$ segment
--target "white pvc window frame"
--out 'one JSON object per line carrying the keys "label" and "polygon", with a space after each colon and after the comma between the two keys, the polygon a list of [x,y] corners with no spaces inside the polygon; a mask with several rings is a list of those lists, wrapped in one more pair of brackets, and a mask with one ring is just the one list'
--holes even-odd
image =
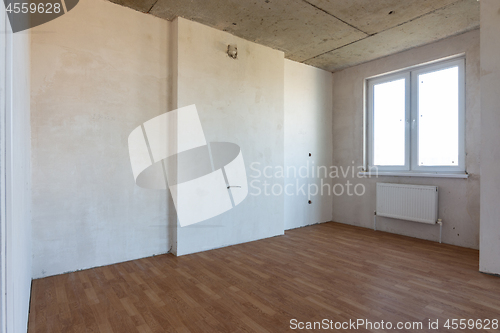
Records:
{"label": "white pvc window frame", "polygon": [[410,149],[410,100],[408,97],[410,94],[410,73],[405,72],[399,73],[391,74],[369,80],[368,85],[368,95],[369,97],[367,102],[368,108],[367,127],[368,149],[368,155],[369,167],[374,167],[374,92],[374,86],[379,84],[386,83],[403,79],[405,80],[405,154],[404,165],[392,166],[376,166],[379,171],[410,171],[410,157],[409,153]]}
{"label": "white pvc window frame", "polygon": [[[365,126],[364,130],[365,140],[364,154],[365,162],[365,170],[377,170],[377,172],[431,173],[444,173],[449,174],[466,172],[465,161],[465,56],[461,56],[434,62],[430,64],[415,66],[411,68],[367,79],[365,81],[366,96],[365,103],[366,107],[365,116]],[[455,166],[418,166],[418,76],[427,73],[446,69],[458,66],[458,99],[458,124],[459,128],[458,143],[458,164]],[[405,164],[401,166],[374,165],[374,85],[393,81],[405,78]]]}

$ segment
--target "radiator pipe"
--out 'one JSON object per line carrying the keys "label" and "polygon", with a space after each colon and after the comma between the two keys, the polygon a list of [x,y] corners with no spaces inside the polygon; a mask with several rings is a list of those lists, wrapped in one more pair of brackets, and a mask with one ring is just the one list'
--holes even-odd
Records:
{"label": "radiator pipe", "polygon": [[441,245],[442,241],[442,219],[438,219],[437,221],[437,225],[438,223],[440,227],[439,242]]}

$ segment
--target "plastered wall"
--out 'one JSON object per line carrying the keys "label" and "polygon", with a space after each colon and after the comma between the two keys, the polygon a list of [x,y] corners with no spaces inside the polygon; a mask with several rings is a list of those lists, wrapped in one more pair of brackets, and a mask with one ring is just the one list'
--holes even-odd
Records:
{"label": "plastered wall", "polygon": [[170,63],[170,23],[103,0],[84,0],[64,16],[32,30],[31,80],[33,193],[33,274],[36,278],[169,252],[173,242],[176,217],[168,191],[143,189],[135,185],[128,154],[127,139],[132,130],[151,118],[168,111],[172,94]]}
{"label": "plastered wall", "polygon": [[[365,189],[364,195],[357,196],[351,189],[351,196],[346,194],[333,196],[333,221],[372,228],[376,199],[375,195],[377,182],[382,182],[439,186],[439,217],[443,219],[443,242],[476,249],[479,247],[479,224],[480,164],[481,126],[479,50],[479,29],[470,32],[353,67],[337,72],[333,74],[333,165],[346,171],[350,166],[356,168],[363,166],[363,115],[364,111],[363,98],[365,78],[450,56],[465,53],[466,62],[466,168],[470,176],[467,180],[459,179],[403,177],[383,177],[362,180],[351,172],[346,172],[346,177],[341,176],[333,182],[345,185],[348,181],[353,185],[359,184],[358,193],[362,193],[362,185]],[[439,228],[435,226],[378,217],[376,226],[379,230],[436,241],[439,239]],[[336,193],[340,193],[339,186]]]}
{"label": "plastered wall", "polygon": [[500,207],[499,203],[500,193],[500,174],[498,170],[498,163],[500,159],[500,130],[500,95],[498,90],[500,85],[500,63],[499,59],[500,49],[500,41],[498,37],[500,33],[500,2],[493,0],[481,0],[481,7],[481,110],[481,131],[482,135],[481,150],[481,204],[480,271],[488,273],[500,274]]}
{"label": "plastered wall", "polygon": [[332,179],[321,174],[311,172],[319,167],[331,168],[332,160],[332,73],[313,67],[285,59],[285,78],[284,82],[285,100],[284,108],[285,118],[284,124],[285,170],[285,188],[286,188],[284,217],[286,230],[317,223],[331,221],[332,210],[331,199],[331,187]]}
{"label": "plastered wall", "polygon": [[[34,29],[32,44],[32,101],[33,155],[33,274],[35,278],[124,261],[171,251],[180,255],[284,234],[284,195],[248,195],[244,202],[228,212],[184,229],[177,225],[176,211],[169,191],[144,189],[134,184],[126,140],[133,129],[156,116],[180,107],[195,104],[208,142],[217,141],[237,143],[241,148],[249,180],[253,180],[250,165],[256,161],[261,166],[284,166],[284,57],[283,53],[181,18],[171,23],[100,0],[85,0],[63,17]],[[236,43],[239,51],[238,60],[230,59],[225,51],[229,43]],[[271,180],[282,187],[284,179]]]}
{"label": "plastered wall", "polygon": [[[258,174],[250,168],[253,162],[256,169],[283,166],[284,160],[284,94],[283,90],[284,70],[284,53],[236,37],[229,34],[194,22],[180,18],[173,21],[178,33],[177,100],[178,108],[195,103],[207,142],[231,142],[240,146],[249,182]],[[284,194],[267,196],[263,193],[257,196],[257,190],[251,188],[245,200],[234,208],[220,215],[190,226],[178,227],[176,254],[181,255],[283,234],[284,230]],[[230,58],[226,53],[228,44],[235,44],[239,50],[237,59]],[[283,177],[269,180],[273,184],[283,185]],[[257,179],[263,181],[263,176]]]}
{"label": "plastered wall", "polygon": [[0,48],[3,52],[0,56],[0,98],[2,102],[0,106],[0,154],[0,182],[2,189],[0,196],[1,200],[0,207],[0,234],[1,238],[0,259],[1,284],[0,307],[0,332],[25,332],[27,328],[31,285],[32,267],[31,220],[31,200],[30,125],[30,35],[29,31],[12,34],[3,6],[0,10],[0,26],[4,32],[0,37]]}

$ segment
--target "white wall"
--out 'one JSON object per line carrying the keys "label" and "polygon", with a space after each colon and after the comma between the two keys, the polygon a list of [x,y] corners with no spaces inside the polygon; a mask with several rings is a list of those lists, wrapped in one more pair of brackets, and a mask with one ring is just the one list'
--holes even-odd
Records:
{"label": "white wall", "polygon": [[480,243],[480,271],[488,273],[500,274],[500,207],[499,203],[500,193],[500,174],[498,170],[500,158],[500,95],[498,90],[500,85],[500,62],[499,58],[500,50],[500,23],[499,19],[500,11],[500,3],[496,0],[482,0],[480,4],[481,8],[481,88],[481,131],[482,135],[481,168],[481,219],[480,230],[481,234]]}
{"label": "white wall", "polygon": [[[286,149],[289,164],[300,166],[307,162],[329,166],[331,162],[332,140],[331,135],[331,73],[286,60],[287,93],[285,97],[285,62],[283,53],[181,18],[171,23],[101,0],[85,0],[66,15],[34,29],[32,44],[33,211],[34,277],[40,277],[133,259],[169,251],[181,255],[283,234],[285,229],[285,199],[283,194],[270,194],[272,184],[284,189],[284,176],[268,179],[257,173],[267,167],[283,169]],[[192,226],[180,227],[169,191],[144,189],[135,185],[128,156],[127,137],[133,129],[159,114],[192,104],[196,105],[207,142],[236,142],[241,148],[249,182],[256,181],[243,202],[225,213]],[[287,229],[330,220],[331,208],[328,196],[311,198],[314,204],[308,205],[306,196],[296,196],[287,201]],[[227,44],[238,44],[238,59],[232,59],[226,54]],[[285,98],[287,102],[288,125],[285,125]],[[289,126],[287,143],[285,148],[285,126]],[[266,196],[264,181],[269,183]],[[303,181],[317,183],[317,178]]]}
{"label": "white wall", "polygon": [[32,115],[33,211],[33,274],[35,278],[124,261],[168,252],[172,244],[176,217],[168,191],[144,189],[136,186],[132,173],[127,144],[128,136],[132,130],[152,118],[169,110],[172,92],[169,48],[171,23],[103,0],[84,0],[65,15],[32,30]]}
{"label": "white wall", "polygon": [[[285,59],[285,77],[284,81],[285,101],[284,107],[285,117],[284,123],[285,161],[285,167],[292,167],[285,171],[285,185],[290,195],[285,195],[285,208],[284,212],[285,229],[290,229],[331,220],[332,210],[330,191],[328,186],[332,183],[330,177],[313,176],[312,170],[320,166],[325,166],[329,169],[332,163],[332,73],[313,67]],[[316,185],[319,190],[319,194],[315,195],[316,191]],[[304,193],[299,189],[304,188]],[[302,178],[301,174],[307,176]],[[311,205],[307,202],[311,200]]]}
{"label": "white wall", "polygon": [[[373,213],[375,209],[375,196],[376,182],[385,182],[424,185],[439,185],[439,217],[443,219],[443,242],[470,248],[479,248],[479,159],[481,132],[479,51],[479,29],[470,32],[353,67],[337,72],[333,74],[333,164],[338,167],[363,166],[363,87],[365,78],[453,55],[466,53],[466,168],[469,175],[468,180],[435,178],[384,177],[365,179],[350,176],[346,179],[340,178],[334,181],[339,184],[345,184],[347,180],[354,184],[363,184],[367,191],[363,196],[333,195],[333,221],[370,228],[373,226]],[[377,226],[379,230],[436,241],[439,237],[439,229],[435,226],[378,217]]]}
{"label": "white wall", "polygon": [[1,152],[0,184],[2,188],[0,213],[1,217],[1,227],[0,232],[2,239],[0,248],[2,281],[1,288],[1,323],[0,332],[25,332],[27,328],[32,272],[31,219],[31,179],[30,156],[30,31],[12,34],[6,18],[3,5],[0,12],[0,26],[3,32],[0,37],[0,50],[4,53],[0,57],[0,81],[0,94]]}
{"label": "white wall", "polygon": [[[283,105],[284,53],[236,37],[224,32],[180,18],[175,21],[178,34],[178,49],[177,106],[181,107],[196,104],[207,142],[230,142],[240,145],[249,182],[254,179],[250,177],[256,174],[249,168],[253,162],[259,162],[263,166],[282,167],[284,162],[284,120]],[[283,234],[284,230],[283,216],[284,196],[251,195],[257,191],[250,189],[250,193],[245,200],[234,208],[218,216],[187,227],[178,227],[176,254],[181,255]],[[238,49],[238,59],[231,59],[226,52],[228,44],[236,44]],[[282,186],[284,178],[269,180]]]}

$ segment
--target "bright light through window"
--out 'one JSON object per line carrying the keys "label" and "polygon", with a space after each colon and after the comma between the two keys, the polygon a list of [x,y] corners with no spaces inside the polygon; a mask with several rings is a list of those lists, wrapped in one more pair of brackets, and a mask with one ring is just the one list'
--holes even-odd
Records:
{"label": "bright light through window", "polygon": [[458,165],[459,148],[459,114],[458,79],[458,66],[451,68],[419,75],[418,78],[418,90],[419,94],[418,103],[418,118],[419,124],[418,129],[418,164],[424,166],[454,166]]}
{"label": "bright light through window", "polygon": [[374,165],[378,165],[382,166],[387,165],[401,166],[405,164],[405,79],[401,79],[390,82],[378,84],[374,86]]}
{"label": "bright light through window", "polygon": [[368,170],[372,167],[381,172],[440,173],[462,173],[466,171],[465,164],[465,58],[456,58],[427,64],[375,77],[367,80],[367,112],[365,120],[366,146],[365,154]]}

